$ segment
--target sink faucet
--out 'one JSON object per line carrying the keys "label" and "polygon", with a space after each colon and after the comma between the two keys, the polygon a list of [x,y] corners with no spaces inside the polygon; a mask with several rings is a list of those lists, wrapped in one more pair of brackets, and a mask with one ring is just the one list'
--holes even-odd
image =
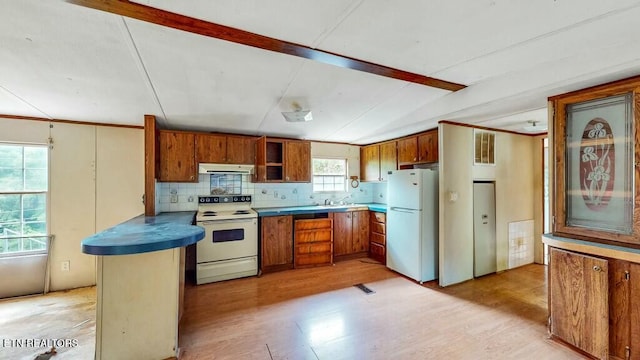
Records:
{"label": "sink faucet", "polygon": [[324,200],[324,204],[327,205],[333,205],[333,200],[332,200],[328,198]]}
{"label": "sink faucet", "polygon": [[351,196],[351,194],[349,194],[345,196],[339,200],[338,201],[339,204],[344,204],[346,199],[350,198]]}

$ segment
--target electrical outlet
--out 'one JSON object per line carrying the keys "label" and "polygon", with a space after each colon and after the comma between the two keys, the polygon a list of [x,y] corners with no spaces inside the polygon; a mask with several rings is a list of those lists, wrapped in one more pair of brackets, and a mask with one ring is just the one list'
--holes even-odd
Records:
{"label": "electrical outlet", "polygon": [[170,197],[170,203],[177,203],[178,201],[178,195],[176,194],[171,194]]}
{"label": "electrical outlet", "polygon": [[61,270],[66,272],[70,270],[70,262],[68,259],[67,261],[63,261],[61,264]]}

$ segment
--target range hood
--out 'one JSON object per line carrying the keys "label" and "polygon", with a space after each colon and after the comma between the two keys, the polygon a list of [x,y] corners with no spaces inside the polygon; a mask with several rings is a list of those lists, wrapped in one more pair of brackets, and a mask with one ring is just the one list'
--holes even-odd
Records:
{"label": "range hood", "polygon": [[248,165],[226,164],[219,164],[203,163],[199,163],[199,173],[202,174],[253,174],[254,170],[254,165]]}

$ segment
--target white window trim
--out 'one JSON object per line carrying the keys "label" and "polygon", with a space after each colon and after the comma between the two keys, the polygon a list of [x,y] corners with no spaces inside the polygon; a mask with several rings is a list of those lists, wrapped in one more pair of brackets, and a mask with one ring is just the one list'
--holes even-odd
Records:
{"label": "white window trim", "polygon": [[[319,156],[313,156],[312,159],[312,172],[311,176],[312,180],[311,184],[312,186],[312,192],[318,194],[335,194],[348,192],[348,186],[349,172],[348,165],[349,163],[347,158],[343,157]],[[344,179],[345,181],[343,190],[315,190],[313,180],[314,176],[338,176],[336,175],[316,175],[313,171],[313,160],[315,159],[339,160],[343,160],[345,164],[345,170]]]}

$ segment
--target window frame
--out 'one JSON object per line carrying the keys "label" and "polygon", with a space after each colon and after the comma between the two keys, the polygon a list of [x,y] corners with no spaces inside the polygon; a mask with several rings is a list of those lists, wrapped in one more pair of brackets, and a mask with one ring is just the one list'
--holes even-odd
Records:
{"label": "window frame", "polygon": [[[349,177],[348,170],[348,159],[344,157],[334,157],[320,156],[316,156],[311,158],[311,175],[312,193],[325,193],[323,194],[331,193],[343,193],[348,191],[348,181]],[[324,177],[337,177],[343,175],[316,175],[314,171],[314,165],[313,167],[314,160],[340,160],[344,161],[344,185],[343,189],[339,190],[315,190],[315,176]]]}
{"label": "window frame", "polygon": [[[5,258],[27,256],[47,254],[49,250],[50,226],[50,208],[49,210],[50,198],[49,194],[50,188],[50,180],[49,176],[50,162],[50,154],[48,144],[27,143],[5,142],[0,142],[1,146],[14,146],[22,148],[22,174],[23,190],[16,190],[4,191],[0,190],[0,195],[20,195],[20,219],[19,224],[21,228],[21,236],[7,237],[0,238],[0,242],[8,243],[9,239],[20,239],[20,251],[0,252],[0,258]],[[24,190],[25,178],[25,162],[24,149],[28,147],[33,147],[46,148],[46,190]],[[44,218],[45,228],[45,233],[42,235],[27,236],[23,233],[25,224],[33,222],[25,222],[24,215],[24,195],[38,195],[45,194],[45,203],[44,208],[45,214]],[[36,250],[24,250],[25,240],[32,238],[42,238],[44,243],[44,248]]]}

